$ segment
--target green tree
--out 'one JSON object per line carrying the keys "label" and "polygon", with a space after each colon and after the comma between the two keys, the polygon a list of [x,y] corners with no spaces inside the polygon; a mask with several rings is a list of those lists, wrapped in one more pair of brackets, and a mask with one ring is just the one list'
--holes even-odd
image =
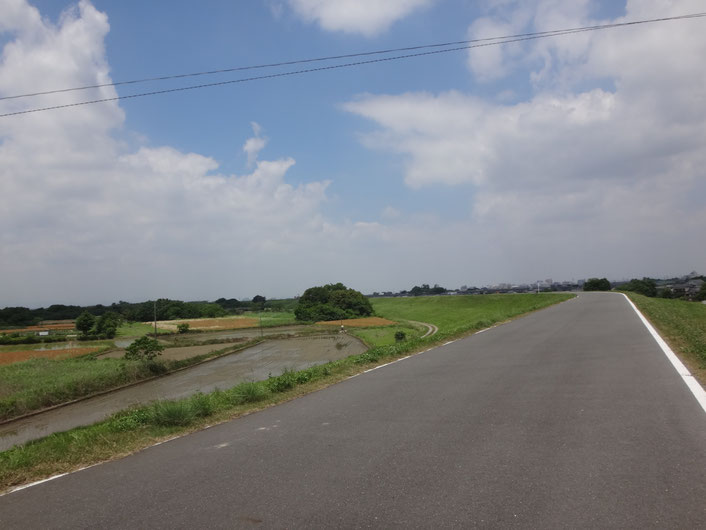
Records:
{"label": "green tree", "polygon": [[252,306],[253,310],[259,310],[261,311],[264,307],[267,298],[261,295],[256,295],[252,300]]}
{"label": "green tree", "polygon": [[610,291],[611,287],[610,282],[605,278],[597,279],[599,278],[590,278],[584,283],[583,290],[586,291]]}
{"label": "green tree", "polygon": [[702,301],[706,300],[706,282],[704,282],[701,286],[698,292],[695,296],[696,300]]}
{"label": "green tree", "polygon": [[89,334],[92,329],[94,325],[96,320],[94,316],[90,313],[84,310],[77,318],[75,322],[76,329],[80,332],[85,336]]}
{"label": "green tree", "polygon": [[306,321],[326,321],[359,317],[372,315],[373,310],[369,300],[361,293],[347,287],[341,283],[313,287],[306,290],[299,299],[294,312],[297,320]]}
{"label": "green tree", "polygon": [[105,313],[99,317],[95,324],[96,333],[110,339],[114,338],[117,332],[118,327],[121,325],[123,319],[120,315],[112,311]]}
{"label": "green tree", "polygon": [[161,355],[161,351],[165,348],[158,341],[148,336],[143,336],[136,340],[125,349],[125,359],[134,360],[143,360],[147,361],[152,360],[158,355]]}
{"label": "green tree", "polygon": [[657,297],[657,288],[655,280],[646,277],[641,280],[637,279],[633,279],[620,287],[621,290],[630,291],[650,297]]}

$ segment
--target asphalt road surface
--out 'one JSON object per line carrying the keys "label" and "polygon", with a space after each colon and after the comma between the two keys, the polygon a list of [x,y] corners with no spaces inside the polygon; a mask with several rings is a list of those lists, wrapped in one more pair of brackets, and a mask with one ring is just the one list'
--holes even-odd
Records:
{"label": "asphalt road surface", "polygon": [[706,414],[623,297],[615,294],[582,294],[578,298],[490,330],[364,374],[303,398],[145,450],[128,458],[98,466],[0,497],[0,528],[410,528],[706,528]]}

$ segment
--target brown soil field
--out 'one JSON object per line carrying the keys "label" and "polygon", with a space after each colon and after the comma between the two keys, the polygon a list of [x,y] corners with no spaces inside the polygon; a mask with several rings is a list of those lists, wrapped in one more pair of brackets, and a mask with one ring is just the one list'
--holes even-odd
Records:
{"label": "brown soil field", "polygon": [[[157,358],[171,360],[182,360],[201,355],[203,355],[230,347],[236,347],[238,344],[235,342],[231,343],[213,344],[207,345],[189,346],[165,348]],[[100,358],[121,358],[126,354],[124,349],[110,351],[97,357]]]}
{"label": "brown soil field", "polygon": [[52,350],[36,350],[14,351],[0,352],[0,365],[4,365],[23,361],[34,358],[44,358],[53,359],[75,357],[97,351],[100,348],[92,347],[85,347],[81,348],[71,348]]}
{"label": "brown soil field", "polygon": [[365,317],[367,318],[349,319],[317,322],[316,324],[323,325],[338,326],[343,325],[349,327],[361,327],[384,326],[397,324],[397,322],[392,321],[379,317]]}
{"label": "brown soil field", "polygon": [[[177,325],[183,323],[188,323],[191,330],[224,330],[259,327],[259,320],[251,317],[225,317],[223,318],[186,320],[163,321],[157,321],[158,328],[173,331],[177,331]],[[150,324],[148,321],[146,324]]]}
{"label": "brown soil field", "polygon": [[26,328],[18,329],[14,329],[0,330],[0,333],[14,333],[35,332],[55,330],[72,330],[76,327],[72,324],[48,324],[50,325],[36,326],[30,326]]}

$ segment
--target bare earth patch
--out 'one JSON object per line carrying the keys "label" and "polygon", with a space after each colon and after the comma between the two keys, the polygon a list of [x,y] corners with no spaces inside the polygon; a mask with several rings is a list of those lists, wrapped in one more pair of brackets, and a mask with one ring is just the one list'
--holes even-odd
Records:
{"label": "bare earth patch", "polygon": [[[157,325],[159,329],[177,331],[177,324],[188,323],[191,330],[222,330],[250,328],[259,326],[259,320],[251,317],[224,317],[222,318],[183,320],[163,321],[158,321]],[[151,324],[149,321],[144,324]]]}
{"label": "bare earth patch", "polygon": [[100,348],[94,347],[85,347],[81,348],[69,348],[50,350],[38,350],[10,351],[0,352],[0,365],[4,365],[36,358],[58,359],[63,358],[75,357],[91,353],[96,351]]}
{"label": "bare earth patch", "polygon": [[366,317],[364,318],[329,321],[320,321],[315,324],[322,325],[339,326],[341,325],[351,327],[362,327],[387,326],[396,324],[398,323],[381,317]]}
{"label": "bare earth patch", "polygon": [[[237,342],[232,343],[177,347],[167,348],[161,352],[158,358],[170,360],[182,360],[191,358],[197,356],[204,355],[233,346],[237,346]],[[124,349],[110,351],[98,357],[101,358],[121,358],[126,354]]]}
{"label": "bare earth patch", "polygon": [[6,334],[15,333],[39,332],[48,331],[55,331],[59,330],[66,331],[75,329],[75,324],[65,323],[63,324],[50,324],[38,326],[29,326],[25,328],[19,329],[12,329],[0,330],[0,333]]}

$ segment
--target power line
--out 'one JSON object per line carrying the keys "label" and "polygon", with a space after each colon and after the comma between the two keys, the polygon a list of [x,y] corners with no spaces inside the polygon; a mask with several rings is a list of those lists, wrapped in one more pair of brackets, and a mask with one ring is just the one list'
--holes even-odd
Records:
{"label": "power line", "polygon": [[179,74],[115,82],[53,90],[9,96],[0,97],[0,100],[15,99],[90,89],[175,79],[234,72],[239,71],[277,67],[316,62],[402,52],[431,48],[438,48],[512,39],[528,37],[546,37],[567,32],[606,29],[633,25],[668,21],[682,19],[704,17],[706,13],[693,14],[636,21],[565,29],[540,32],[527,33],[504,36],[414,46],[348,54],[304,59],[282,62],[221,69],[191,73]]}
{"label": "power line", "polygon": [[120,100],[193,90],[210,87],[255,81],[351,67],[458,51],[579,33],[652,23],[706,17],[706,13],[695,13],[684,15],[644,20],[582,27],[488,38],[408,47],[317,58],[201,72],[158,77],[41,92],[36,93],[2,97],[0,100],[14,99],[89,89],[172,79],[265,68],[375,55],[397,52],[433,48],[444,48],[428,51],[338,64],[231,80],[152,91],[140,93],[39,108],[0,114],[1,117],[32,113]]}

